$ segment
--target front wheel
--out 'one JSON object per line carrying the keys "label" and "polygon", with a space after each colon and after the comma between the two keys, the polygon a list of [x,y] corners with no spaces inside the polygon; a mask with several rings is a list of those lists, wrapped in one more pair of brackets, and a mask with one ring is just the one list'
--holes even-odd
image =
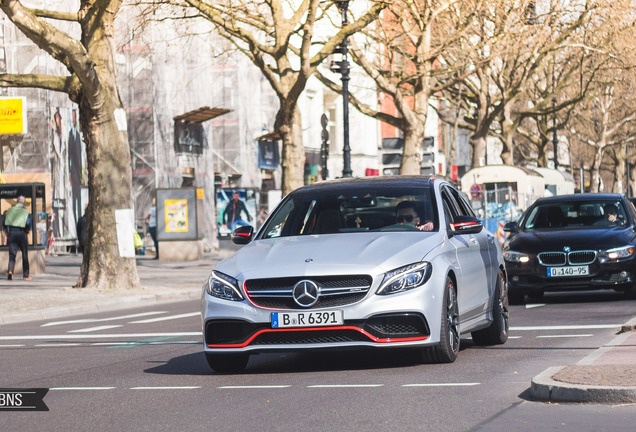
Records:
{"label": "front wheel", "polygon": [[503,344],[507,341],[509,328],[509,311],[508,292],[504,275],[501,269],[498,274],[495,290],[493,297],[493,304],[492,308],[493,320],[489,327],[471,333],[474,344],[479,346]]}
{"label": "front wheel", "polygon": [[209,367],[217,372],[224,373],[236,373],[244,370],[248,362],[249,358],[249,354],[225,354],[207,353],[206,351],[205,356]]}
{"label": "front wheel", "polygon": [[442,304],[442,310],[440,336],[440,341],[439,345],[425,349],[422,353],[422,361],[429,363],[451,363],[455,361],[458,355],[460,347],[459,320],[459,316],[456,289],[454,283],[450,277],[447,277],[445,285],[444,296]]}

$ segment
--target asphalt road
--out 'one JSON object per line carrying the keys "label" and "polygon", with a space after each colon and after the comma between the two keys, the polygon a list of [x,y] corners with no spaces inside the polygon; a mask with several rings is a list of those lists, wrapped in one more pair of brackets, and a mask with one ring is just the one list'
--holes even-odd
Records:
{"label": "asphalt road", "polygon": [[539,303],[512,307],[512,336],[506,345],[490,348],[472,347],[470,337],[462,340],[463,348],[458,360],[451,365],[417,364],[408,352],[392,350],[301,354],[263,354],[252,358],[244,374],[220,375],[209,371],[201,350],[199,303],[191,301],[65,319],[0,326],[0,387],[50,388],[44,400],[49,412],[0,412],[3,431],[135,430],[140,431],[240,431],[257,430],[280,431],[459,431],[471,430],[498,431],[553,430],[574,431],[632,431],[636,420],[636,405],[614,405],[546,404],[525,399],[531,378],[550,366],[573,364],[613,338],[618,326],[634,316],[636,302],[624,300],[620,295],[606,292],[599,294],[582,293],[565,297],[548,295]]}

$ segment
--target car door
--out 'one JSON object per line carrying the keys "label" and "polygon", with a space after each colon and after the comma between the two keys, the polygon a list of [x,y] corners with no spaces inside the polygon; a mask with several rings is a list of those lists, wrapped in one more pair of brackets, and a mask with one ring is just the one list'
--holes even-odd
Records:
{"label": "car door", "polygon": [[[491,259],[488,244],[487,231],[483,230],[476,234],[457,234],[448,226],[449,240],[455,249],[459,268],[457,293],[460,312],[460,322],[465,323],[480,316],[487,306],[489,286]],[[450,213],[449,217],[451,224],[457,216],[474,216],[471,209],[462,206],[461,199],[455,189],[445,185],[442,189],[442,200],[446,211]]]}

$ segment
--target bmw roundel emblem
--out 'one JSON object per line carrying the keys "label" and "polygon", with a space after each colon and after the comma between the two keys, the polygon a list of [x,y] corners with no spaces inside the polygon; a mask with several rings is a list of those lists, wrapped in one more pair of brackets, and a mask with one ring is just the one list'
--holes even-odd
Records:
{"label": "bmw roundel emblem", "polygon": [[563,248],[564,252],[570,252],[571,250],[572,249],[568,246],[566,246]]}
{"label": "bmw roundel emblem", "polygon": [[302,307],[307,308],[314,306],[317,302],[319,297],[319,289],[316,283],[310,280],[301,280],[295,284],[293,288],[292,295],[294,300],[298,305]]}

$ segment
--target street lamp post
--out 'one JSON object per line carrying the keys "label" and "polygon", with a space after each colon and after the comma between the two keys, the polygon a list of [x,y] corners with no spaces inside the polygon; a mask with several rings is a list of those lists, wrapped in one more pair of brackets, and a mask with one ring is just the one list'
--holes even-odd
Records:
{"label": "street lamp post", "polygon": [[[336,47],[334,53],[339,53],[342,57],[341,61],[336,61],[332,62],[331,67],[332,72],[341,73],[343,106],[343,127],[344,133],[343,156],[343,177],[352,177],[351,160],[351,152],[349,138],[349,98],[348,83],[350,78],[348,73],[350,72],[348,58],[348,38],[344,38],[341,44]],[[342,22],[342,28],[348,24],[347,15],[349,0],[336,1],[337,8],[341,14]]]}
{"label": "street lamp post", "polygon": [[[554,163],[554,170],[558,169],[558,158],[557,153],[558,145],[557,128],[557,124],[556,109],[553,114],[553,141]],[[552,98],[552,103],[554,108],[556,108],[556,98]]]}

